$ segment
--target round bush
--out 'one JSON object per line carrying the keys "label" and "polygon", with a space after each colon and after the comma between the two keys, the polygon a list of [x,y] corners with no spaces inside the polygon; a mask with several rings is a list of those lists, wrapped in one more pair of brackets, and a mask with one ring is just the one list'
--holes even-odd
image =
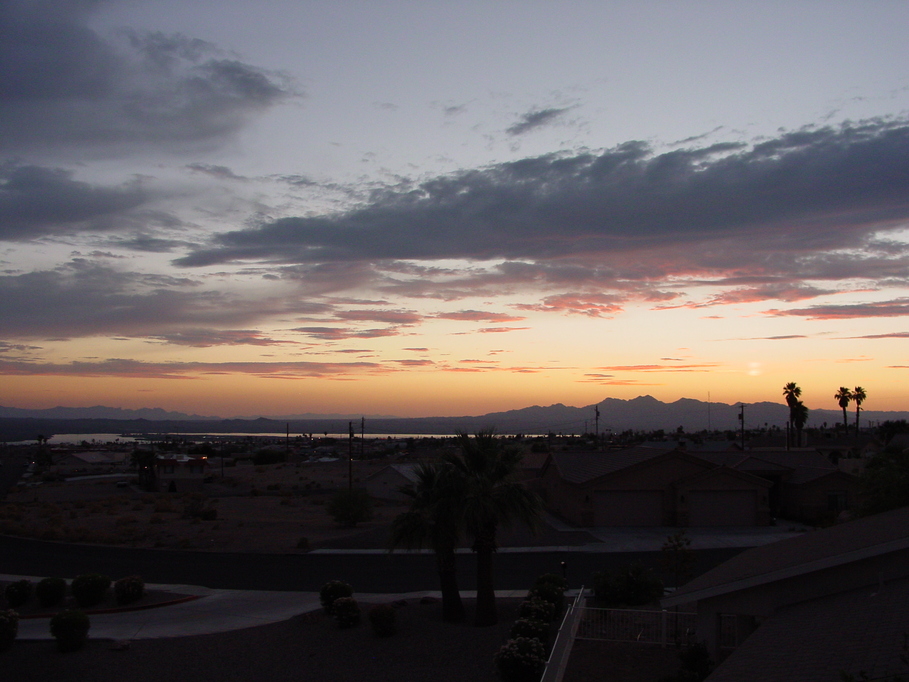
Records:
{"label": "round bush", "polygon": [[64,600],[67,586],[65,579],[54,577],[49,577],[43,579],[36,584],[35,592],[38,600],[41,607],[46,608],[58,605]]}
{"label": "round bush", "polygon": [[557,617],[563,610],[565,601],[564,590],[552,584],[545,584],[534,587],[528,594],[528,598],[537,598],[550,603],[553,607],[553,618]]}
{"label": "round bush", "polygon": [[350,628],[360,623],[360,608],[358,603],[353,597],[342,597],[335,600],[332,608],[334,616],[340,628]]}
{"label": "round bush", "polygon": [[536,581],[534,587],[539,587],[545,585],[552,585],[558,588],[560,588],[563,593],[568,588],[567,580],[563,577],[553,573],[547,573],[539,576]]}
{"label": "round bush", "polygon": [[546,651],[544,645],[538,640],[533,638],[517,637],[506,642],[495,655],[494,661],[498,671],[504,682],[538,682],[542,675],[546,661]]}
{"label": "round bush", "polygon": [[370,608],[368,612],[368,617],[374,632],[378,636],[382,637],[394,635],[396,631],[396,610],[390,604],[377,604]]}
{"label": "round bush", "polygon": [[0,610],[0,651],[4,651],[10,647],[18,634],[18,628],[19,614],[14,610],[10,609],[8,610]]}
{"label": "round bush", "polygon": [[519,605],[518,612],[518,617],[523,618],[539,620],[547,623],[551,621],[555,618],[555,606],[549,602],[539,598],[532,598],[524,601]]}
{"label": "round bush", "polygon": [[104,598],[111,584],[111,580],[108,576],[97,574],[87,574],[76,577],[72,582],[71,587],[72,593],[80,607],[87,608],[99,604]]}
{"label": "round bush", "polygon": [[348,583],[337,580],[333,580],[324,584],[320,590],[320,601],[326,614],[331,614],[334,602],[340,598],[351,597],[353,593],[352,587]]}
{"label": "round bush", "polygon": [[548,623],[539,620],[526,618],[520,618],[515,620],[510,631],[511,638],[523,637],[536,639],[545,645],[547,644],[550,632],[550,627]]}
{"label": "round bush", "polygon": [[89,617],[83,612],[75,609],[59,612],[50,619],[50,632],[57,642],[58,649],[63,652],[79,650],[86,641],[90,625]]}
{"label": "round bush", "polygon": [[33,590],[33,585],[28,579],[23,579],[6,585],[4,593],[9,607],[13,609],[17,608],[25,604],[30,600]]}
{"label": "round bush", "polygon": [[123,577],[114,583],[114,590],[116,602],[121,605],[136,602],[144,596],[145,592],[145,585],[143,579],[137,575]]}

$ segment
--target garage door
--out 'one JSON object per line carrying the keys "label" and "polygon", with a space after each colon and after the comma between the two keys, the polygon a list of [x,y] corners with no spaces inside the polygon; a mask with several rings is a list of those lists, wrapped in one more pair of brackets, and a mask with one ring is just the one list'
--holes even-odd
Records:
{"label": "garage door", "polygon": [[662,491],[597,491],[595,495],[595,510],[596,526],[663,526],[662,499]]}
{"label": "garage door", "polygon": [[755,526],[757,521],[757,492],[752,490],[719,490],[717,491],[692,491],[689,496],[690,526]]}

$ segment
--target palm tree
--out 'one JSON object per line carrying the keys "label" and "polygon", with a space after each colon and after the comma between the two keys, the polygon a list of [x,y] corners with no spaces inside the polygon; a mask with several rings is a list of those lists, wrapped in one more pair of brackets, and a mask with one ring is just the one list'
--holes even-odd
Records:
{"label": "palm tree", "polygon": [[791,429],[795,422],[795,407],[799,402],[799,398],[801,394],[801,388],[794,382],[789,382],[784,387],[783,395],[784,395],[790,412],[789,423],[789,427],[787,430],[787,446],[791,444]]}
{"label": "palm tree", "polygon": [[460,501],[463,527],[472,540],[477,559],[477,592],[475,622],[479,627],[498,623],[494,589],[493,555],[497,548],[497,532],[499,525],[509,525],[517,521],[534,527],[539,518],[542,506],[539,497],[515,480],[515,474],[522,455],[515,449],[503,447],[502,441],[496,437],[494,429],[483,429],[472,438],[465,434],[458,434],[461,453],[447,455],[444,460],[453,466],[464,485],[464,493]]}
{"label": "palm tree", "polygon": [[463,621],[465,613],[456,578],[456,549],[459,543],[460,503],[463,492],[462,480],[451,465],[423,463],[415,469],[416,481],[399,488],[410,500],[410,509],[398,515],[392,522],[390,541],[392,549],[401,546],[412,549],[429,546],[435,554],[442,595],[443,619],[449,622]]}
{"label": "palm tree", "polygon": [[857,385],[852,391],[852,400],[856,405],[856,412],[855,431],[857,437],[859,433],[859,416],[861,405],[867,397],[865,389]]}
{"label": "palm tree", "polygon": [[843,423],[848,436],[848,424],[846,416],[846,410],[850,401],[851,401],[853,397],[850,389],[841,386],[838,390],[834,397],[843,411],[844,422]]}
{"label": "palm tree", "polygon": [[802,443],[801,434],[804,427],[807,422],[809,411],[802,401],[797,401],[796,405],[792,408],[792,413],[793,425],[795,426],[797,434],[797,446],[801,447]]}

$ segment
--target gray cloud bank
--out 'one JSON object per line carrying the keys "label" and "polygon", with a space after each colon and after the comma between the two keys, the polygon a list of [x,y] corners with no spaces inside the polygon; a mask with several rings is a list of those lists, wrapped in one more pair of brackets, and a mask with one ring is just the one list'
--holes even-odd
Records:
{"label": "gray cloud bank", "polygon": [[164,147],[178,150],[216,145],[235,132],[249,117],[293,95],[291,89],[282,76],[265,72],[225,54],[208,42],[183,36],[124,31],[120,36],[104,37],[89,28],[86,20],[101,1],[59,2],[55,0],[4,0],[0,7],[0,147],[6,153],[42,153],[70,147],[97,155],[121,155],[137,147]]}
{"label": "gray cloud bank", "polygon": [[175,261],[180,266],[199,266],[241,261],[310,264],[315,263],[445,259],[567,261],[608,263],[610,258],[675,245],[713,243],[717,248],[699,254],[675,255],[676,263],[698,261],[703,272],[734,268],[767,253],[778,252],[807,269],[820,268],[811,260],[839,249],[871,248],[881,259],[897,259],[902,266],[895,268],[905,278],[905,246],[895,242],[871,244],[872,236],[909,220],[909,122],[873,120],[852,124],[791,132],[755,144],[729,143],[657,154],[644,143],[630,142],[600,154],[548,155],[437,178],[409,189],[376,192],[369,204],[336,216],[282,218],[253,228],[216,234],[212,244]]}

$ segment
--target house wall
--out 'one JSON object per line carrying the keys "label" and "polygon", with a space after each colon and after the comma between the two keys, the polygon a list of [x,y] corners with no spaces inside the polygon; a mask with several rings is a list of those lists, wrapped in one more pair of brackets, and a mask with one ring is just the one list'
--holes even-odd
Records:
{"label": "house wall", "polygon": [[404,494],[400,492],[399,488],[409,482],[405,476],[391,467],[387,467],[367,478],[365,485],[366,489],[370,496],[380,499],[403,501],[409,499]]}
{"label": "house wall", "polygon": [[855,477],[842,473],[835,473],[798,486],[784,486],[784,492],[783,511],[786,518],[794,519],[811,523],[836,516],[838,512],[830,509],[828,501],[830,493],[844,491],[847,495],[847,509],[853,509],[857,505],[860,488],[859,480]]}

